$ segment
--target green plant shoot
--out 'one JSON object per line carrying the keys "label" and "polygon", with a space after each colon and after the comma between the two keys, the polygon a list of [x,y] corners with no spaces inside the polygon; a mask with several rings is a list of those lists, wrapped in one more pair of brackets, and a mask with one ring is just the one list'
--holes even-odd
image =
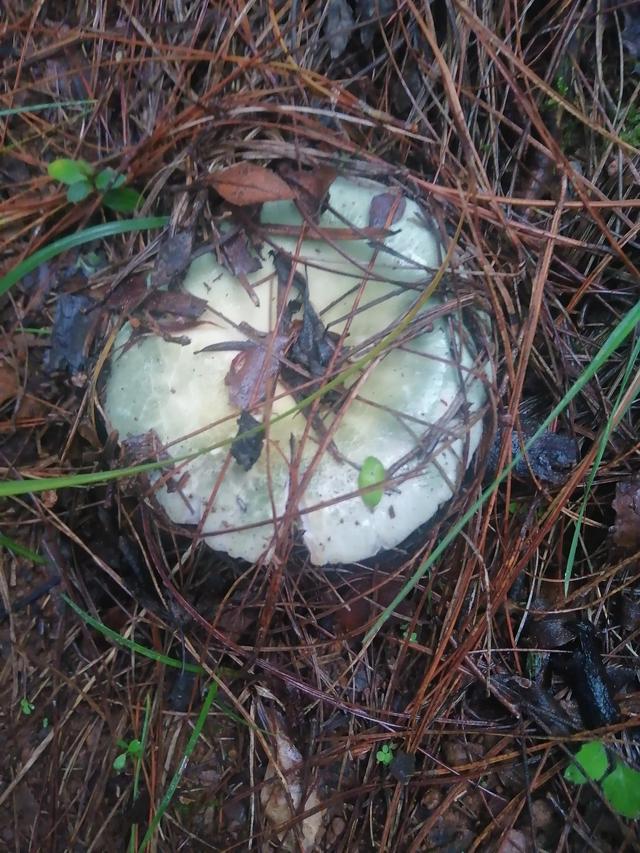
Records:
{"label": "green plant shoot", "polygon": [[128,743],[124,741],[118,741],[118,746],[125,751],[119,754],[118,754],[113,763],[113,769],[120,773],[125,768],[128,757],[130,757],[135,760],[140,758],[142,753],[142,744],[140,740],[136,739],[132,739]]}
{"label": "green plant shoot", "polygon": [[376,761],[379,763],[387,766],[390,765],[394,758],[393,751],[395,748],[395,744],[391,743],[390,745],[386,743],[382,745],[381,749],[377,751],[376,756]]}
{"label": "green plant shoot", "polygon": [[126,181],[126,177],[110,167],[97,172],[94,166],[81,159],[75,160],[63,158],[56,160],[49,164],[48,171],[49,176],[67,186],[67,200],[76,205],[93,193],[100,193],[103,206],[117,212],[126,213],[132,213],[141,201],[141,196],[136,190],[123,186]]}

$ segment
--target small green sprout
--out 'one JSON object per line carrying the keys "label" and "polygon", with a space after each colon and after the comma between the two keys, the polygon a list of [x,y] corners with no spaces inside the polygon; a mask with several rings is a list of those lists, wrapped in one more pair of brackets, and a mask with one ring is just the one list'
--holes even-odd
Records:
{"label": "small green sprout", "polygon": [[383,487],[372,489],[370,487],[383,483],[385,479],[385,470],[380,460],[373,456],[369,456],[363,462],[358,475],[358,488],[362,490],[369,489],[361,494],[361,498],[365,505],[372,510],[379,504],[383,496]]}
{"label": "small green sprout", "polygon": [[408,628],[402,632],[402,637],[410,642],[417,642],[418,636],[416,631],[409,633]]}
{"label": "small green sprout", "polygon": [[118,772],[122,772],[126,765],[128,757],[130,757],[135,760],[139,759],[142,754],[142,744],[140,740],[136,739],[133,739],[128,742],[120,740],[118,742],[118,746],[125,751],[116,756],[112,766]]}
{"label": "small green sprout", "polygon": [[564,778],[573,784],[582,785],[589,780],[599,783],[606,799],[613,809],[622,816],[631,819],[640,818],[640,773],[617,758],[613,769],[609,770],[609,760],[604,744],[600,741],[593,741],[584,744],[576,754],[572,763],[565,771]]}
{"label": "small green sprout", "polygon": [[395,744],[391,743],[386,743],[382,745],[381,749],[377,751],[376,756],[376,761],[380,764],[388,766],[392,763],[394,757],[393,752],[395,748]]}
{"label": "small green sprout", "polygon": [[35,705],[29,701],[25,696],[19,701],[20,709],[21,713],[25,716],[30,716],[35,709]]}
{"label": "small green sprout", "polygon": [[566,98],[569,93],[569,84],[563,75],[558,75],[558,77],[556,78],[554,86],[556,90],[561,96]]}
{"label": "small green sprout", "polygon": [[78,204],[94,192],[101,194],[102,205],[117,212],[128,213],[133,212],[140,202],[141,196],[136,190],[122,186],[126,181],[126,177],[109,167],[97,172],[94,166],[81,159],[75,160],[63,158],[55,160],[48,165],[48,175],[67,186],[67,200],[71,203]]}

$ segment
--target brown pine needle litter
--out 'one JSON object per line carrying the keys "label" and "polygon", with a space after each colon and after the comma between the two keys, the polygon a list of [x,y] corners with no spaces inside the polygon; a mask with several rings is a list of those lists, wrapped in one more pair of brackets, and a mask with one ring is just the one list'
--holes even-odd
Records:
{"label": "brown pine needle litter", "polygon": [[[640,637],[640,364],[636,314],[640,303],[640,12],[635,3],[468,0],[141,0],[14,1],[3,4],[0,30],[0,729],[5,755],[0,772],[0,849],[14,851],[214,851],[633,850],[639,847],[638,653]],[[180,348],[203,314],[202,301],[180,287],[190,263],[212,251],[255,305],[260,261],[287,239],[300,249],[316,224],[337,173],[384,183],[392,201],[358,231],[342,220],[322,235],[336,253],[367,242],[374,256],[393,232],[400,197],[418,202],[449,255],[437,279],[437,312],[491,353],[482,444],[451,502],[400,545],[360,564],[313,566],[296,530],[295,508],[287,504],[271,549],[254,565],[230,558],[205,546],[200,525],[177,527],[160,510],[154,494],[164,487],[188,502],[189,472],[152,433],[124,443],[104,427],[103,392],[114,342],[127,321],[135,343],[156,335]],[[321,421],[352,405],[355,394],[339,375],[349,360],[405,352],[429,323],[418,313],[392,336],[387,328],[353,352],[313,314],[309,299],[280,339],[261,394],[267,410],[278,402],[268,383],[287,368],[290,391],[325,455],[340,453]],[[586,741],[604,745],[607,774],[581,781],[572,757]],[[315,345],[333,347],[319,372],[290,358],[312,318]],[[260,204],[296,200],[303,224],[261,227]],[[299,275],[290,259],[277,275],[283,292],[303,301]],[[270,343],[246,328],[234,338],[268,355]],[[385,473],[387,490],[402,482],[402,465]],[[629,790],[614,792],[608,775],[628,780]],[[143,464],[145,473],[120,477],[116,470]]]}

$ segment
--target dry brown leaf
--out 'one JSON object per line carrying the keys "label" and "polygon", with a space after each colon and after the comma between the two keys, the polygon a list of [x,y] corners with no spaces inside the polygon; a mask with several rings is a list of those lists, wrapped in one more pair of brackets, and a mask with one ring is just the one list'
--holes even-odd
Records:
{"label": "dry brown leaf", "polygon": [[272,381],[278,373],[283,355],[289,338],[283,335],[269,335],[263,341],[257,342],[249,349],[241,352],[233,359],[228,373],[224,380],[228,388],[229,398],[232,403],[242,409],[247,409],[263,400]]}
{"label": "dry brown leaf", "polygon": [[527,835],[520,830],[512,828],[507,832],[498,849],[499,853],[529,853],[533,848]]}
{"label": "dry brown leaf", "polygon": [[325,28],[325,35],[330,46],[330,50],[332,59],[340,57],[346,48],[352,33],[354,26],[354,18],[352,9],[346,0],[329,0],[327,7],[327,18]]}
{"label": "dry brown leaf", "polygon": [[614,544],[619,548],[630,551],[640,550],[640,479],[635,479],[627,482],[618,483],[616,489],[616,495],[611,505],[616,513],[616,521],[612,529]]}
{"label": "dry brown leaf", "polygon": [[[284,732],[276,713],[270,715],[275,743],[275,763],[270,761],[265,774],[265,784],[261,791],[261,803],[268,820],[276,827],[291,820],[296,815],[292,812],[291,805],[296,812],[309,810],[318,806],[321,802],[315,788],[311,788],[302,807],[303,788],[302,755]],[[293,830],[280,837],[283,850],[295,850],[312,851],[316,849],[323,829],[323,812],[319,811],[305,818],[298,824],[301,841],[300,845]],[[288,785],[286,793],[280,780],[282,776]]]}
{"label": "dry brown leaf", "polygon": [[233,234],[224,238],[220,245],[221,262],[226,267],[237,277],[244,277],[261,269],[262,265],[260,258],[250,250],[247,237],[242,231],[237,231]]}
{"label": "dry brown leaf", "polygon": [[170,284],[187,269],[191,261],[191,254],[193,243],[193,229],[179,231],[163,240],[159,249],[152,275],[152,287],[161,287]]}
{"label": "dry brown leaf", "polygon": [[253,163],[243,162],[212,174],[208,177],[208,181],[222,197],[226,201],[236,206],[244,206],[272,201],[290,200],[297,197],[296,191],[292,188],[281,178],[271,170]]}
{"label": "dry brown leaf", "polygon": [[403,216],[406,206],[406,199],[397,193],[390,192],[387,192],[376,195],[371,201],[369,213],[369,226],[376,228],[387,228],[394,224]]}
{"label": "dry brown leaf", "polygon": [[315,221],[321,212],[329,189],[337,175],[337,171],[331,166],[319,166],[311,170],[299,170],[284,162],[279,169],[279,173],[296,192],[298,205],[305,214]]}
{"label": "dry brown leaf", "polygon": [[17,395],[18,388],[17,377],[15,371],[5,364],[0,364],[0,406],[9,399]]}

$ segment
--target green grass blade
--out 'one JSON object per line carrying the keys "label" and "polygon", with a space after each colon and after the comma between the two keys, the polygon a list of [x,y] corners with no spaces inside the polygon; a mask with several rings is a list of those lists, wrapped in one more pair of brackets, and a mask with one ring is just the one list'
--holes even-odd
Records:
{"label": "green grass blade", "polygon": [[415,587],[458,536],[467,524],[499,487],[524,454],[537,440],[547,428],[565,409],[602,367],[613,353],[633,331],[640,322],[640,301],[623,318],[607,339],[592,361],[542,423],[530,439],[526,442],[523,452],[518,453],[495,480],[485,489],[479,497],[450,529],[405,585],[380,615],[365,637],[364,642],[365,646],[371,642],[398,606]]}
{"label": "green grass blade", "polygon": [[[142,732],[141,737],[141,745],[140,756],[136,757],[135,764],[133,786],[133,795],[132,797],[134,804],[139,796],[140,777],[142,766],[142,761],[145,754],[150,725],[151,707],[151,696],[148,692],[145,698],[145,707]],[[136,836],[138,825],[136,822],[131,827],[129,846],[129,853],[135,853],[136,847]]]}
{"label": "green grass blade", "polygon": [[12,480],[0,482],[0,497],[10,497],[24,494],[39,493],[46,490],[76,487],[81,487],[106,483],[122,477],[132,476],[170,466],[176,462],[198,455],[194,452],[182,457],[175,457],[157,462],[144,463],[124,468],[85,474],[66,475],[39,479]]}
{"label": "green grass blade", "polygon": [[10,551],[15,555],[24,557],[38,564],[44,564],[45,562],[44,558],[30,549],[16,542],[3,534],[0,534],[0,547],[4,548]]}
{"label": "green grass blade", "polygon": [[209,687],[192,733],[189,739],[177,770],[172,778],[170,783],[146,832],[138,849],[138,853],[143,853],[153,837],[162,818],[166,812],[177,789],[201,733],[214,700],[217,694],[217,682],[212,682]]}
{"label": "green grass blade", "polygon": [[[149,692],[145,698],[145,707],[142,732],[141,737],[141,748],[140,755],[144,757],[147,743],[150,724],[151,698]],[[133,784],[133,796],[134,802],[137,798],[139,793],[139,780],[141,769],[141,758],[136,761]]]}
{"label": "green grass blade", "polygon": [[[605,452],[613,426],[612,417],[610,417],[605,424],[599,442],[598,451],[594,460],[593,465],[586,483],[584,494],[575,524],[574,532],[564,572],[564,592],[567,596],[572,573],[583,521],[594,480]],[[630,377],[640,356],[640,337],[636,342],[630,358],[627,364],[617,397],[612,409],[612,415],[617,409],[626,391]],[[628,402],[627,408],[635,401],[637,395]]]}
{"label": "green grass blade", "polygon": [[73,106],[85,106],[97,103],[95,99],[88,99],[86,100],[71,100],[59,102],[47,103],[43,103],[27,106],[16,107],[0,109],[0,117],[10,116],[41,111],[49,109],[61,108]]}
{"label": "green grass blade", "polygon": [[145,217],[133,219],[113,221],[87,228],[59,239],[45,246],[26,258],[11,269],[0,280],[0,296],[7,292],[12,286],[43,263],[70,249],[95,240],[129,232],[164,227],[169,221],[169,217]]}
{"label": "green grass blade", "polygon": [[191,664],[168,656],[126,638],[117,632],[111,629],[82,609],[70,598],[66,594],[62,594],[62,598],[65,602],[85,623],[99,632],[107,639],[142,656],[176,669],[183,669],[198,674],[204,673],[204,669],[196,664]]}

